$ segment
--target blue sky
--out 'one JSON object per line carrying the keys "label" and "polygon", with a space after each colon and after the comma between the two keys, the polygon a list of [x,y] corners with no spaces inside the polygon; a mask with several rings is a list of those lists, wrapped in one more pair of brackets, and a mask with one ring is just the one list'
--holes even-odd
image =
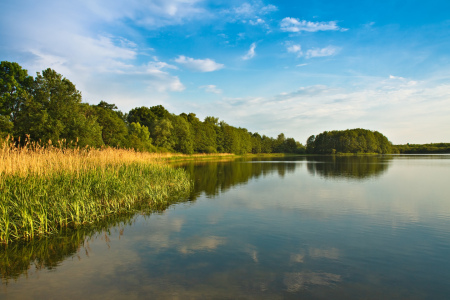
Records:
{"label": "blue sky", "polygon": [[194,112],[201,119],[207,116],[214,116],[234,126],[274,137],[282,132],[304,144],[308,136],[327,130],[362,128],[381,131],[395,144],[413,143],[450,142],[450,0],[357,1],[313,0],[308,1],[160,0],[96,1],[90,0],[64,1],[44,0],[38,1],[0,1],[0,60],[16,61],[33,75],[49,66],[73,82],[82,93],[84,102],[95,104],[102,100],[116,104],[124,113],[135,107],[162,105],[175,114]]}

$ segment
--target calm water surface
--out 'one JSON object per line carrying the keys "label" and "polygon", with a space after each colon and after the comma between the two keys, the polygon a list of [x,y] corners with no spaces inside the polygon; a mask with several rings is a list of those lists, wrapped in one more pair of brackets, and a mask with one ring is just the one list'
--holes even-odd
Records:
{"label": "calm water surface", "polygon": [[449,299],[450,288],[450,155],[429,156],[329,157],[305,157],[193,163],[182,165],[192,177],[195,187],[189,197],[159,213],[123,216],[100,226],[47,239],[0,249],[0,268],[2,275],[1,299],[53,299],[81,297],[87,299],[362,299]]}

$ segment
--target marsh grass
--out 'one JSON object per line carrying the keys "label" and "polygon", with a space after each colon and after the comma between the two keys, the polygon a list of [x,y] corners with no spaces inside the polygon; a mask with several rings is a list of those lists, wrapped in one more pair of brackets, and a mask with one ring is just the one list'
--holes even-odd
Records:
{"label": "marsh grass", "polygon": [[27,143],[22,147],[15,146],[10,140],[5,140],[0,151],[0,243],[8,243],[15,240],[29,240],[35,237],[56,233],[62,228],[74,228],[82,225],[95,223],[109,216],[147,208],[162,206],[181,193],[188,193],[191,184],[187,174],[182,169],[176,169],[161,163],[166,155],[161,154],[141,153],[128,150],[110,148],[96,149],[69,147],[62,142],[55,146],[50,143],[44,147],[37,144]]}

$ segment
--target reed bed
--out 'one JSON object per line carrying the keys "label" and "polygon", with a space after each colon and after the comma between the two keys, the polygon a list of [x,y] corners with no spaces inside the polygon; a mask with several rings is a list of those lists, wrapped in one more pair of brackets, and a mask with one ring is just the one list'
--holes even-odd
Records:
{"label": "reed bed", "polygon": [[8,243],[15,240],[27,240],[40,236],[56,233],[59,229],[75,227],[85,224],[91,224],[111,215],[135,211],[143,208],[161,206],[177,195],[188,192],[191,184],[187,174],[182,169],[176,169],[161,163],[166,155],[145,153],[113,148],[96,149],[69,147],[63,143],[54,146],[50,143],[44,147],[37,144],[27,143],[22,147],[16,146],[7,139],[0,150],[0,243]]}

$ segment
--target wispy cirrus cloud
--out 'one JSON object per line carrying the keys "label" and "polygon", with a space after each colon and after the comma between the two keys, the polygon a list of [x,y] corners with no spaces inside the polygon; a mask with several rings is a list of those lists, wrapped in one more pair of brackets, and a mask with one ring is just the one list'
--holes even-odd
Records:
{"label": "wispy cirrus cloud", "polygon": [[276,11],[279,9],[275,6],[270,4],[265,6],[261,1],[256,1],[258,2],[250,3],[246,2],[238,6],[223,10],[223,14],[227,14],[233,17],[238,20],[244,20],[253,19],[259,16],[267,15],[268,14]]}
{"label": "wispy cirrus cloud", "polygon": [[223,91],[220,89],[216,87],[218,86],[214,85],[203,85],[205,86],[201,86],[198,88],[202,89],[206,92],[210,93],[221,94]]}
{"label": "wispy cirrus cloud", "polygon": [[317,48],[309,49],[305,52],[302,51],[302,48],[300,44],[294,44],[291,42],[286,42],[285,45],[286,45],[286,49],[288,53],[292,53],[297,55],[297,57],[306,57],[307,59],[311,58],[320,57],[332,56],[336,54],[337,54],[340,49],[340,48],[332,46],[328,46],[323,48]]}
{"label": "wispy cirrus cloud", "polygon": [[219,70],[223,68],[224,68],[224,64],[222,64],[218,63],[213,60],[208,58],[206,59],[196,59],[184,56],[185,55],[180,55],[179,57],[175,59],[175,63],[176,62],[186,67],[191,70],[201,72],[211,72]]}
{"label": "wispy cirrus cloud", "polygon": [[248,51],[242,58],[244,60],[248,60],[253,58],[256,54],[255,50],[256,48],[256,43],[252,43],[249,50]]}
{"label": "wispy cirrus cloud", "polygon": [[322,22],[313,22],[304,20],[300,20],[296,18],[286,17],[281,21],[280,26],[281,30],[287,32],[303,32],[301,31],[309,32],[326,31],[331,30],[335,31],[341,29],[337,26],[336,21]]}
{"label": "wispy cirrus cloud", "polygon": [[182,24],[188,20],[212,18],[213,14],[209,10],[204,7],[204,1],[200,0],[162,0],[122,1],[116,1],[100,0],[96,1],[80,0],[87,9],[108,22],[115,21],[120,21],[124,19],[132,20],[134,23],[147,28],[158,28],[170,25]]}
{"label": "wispy cirrus cloud", "polygon": [[270,27],[266,20],[265,21],[265,16],[269,14],[278,10],[277,6],[270,4],[266,5],[261,1],[253,1],[252,3],[246,2],[242,3],[241,5],[222,10],[220,14],[229,22],[240,22],[249,24],[253,26],[261,26],[270,32]]}
{"label": "wispy cirrus cloud", "polygon": [[339,48],[332,46],[328,46],[324,48],[316,48],[307,50],[306,55],[305,53],[306,58],[322,57],[331,56],[335,55],[339,50]]}

